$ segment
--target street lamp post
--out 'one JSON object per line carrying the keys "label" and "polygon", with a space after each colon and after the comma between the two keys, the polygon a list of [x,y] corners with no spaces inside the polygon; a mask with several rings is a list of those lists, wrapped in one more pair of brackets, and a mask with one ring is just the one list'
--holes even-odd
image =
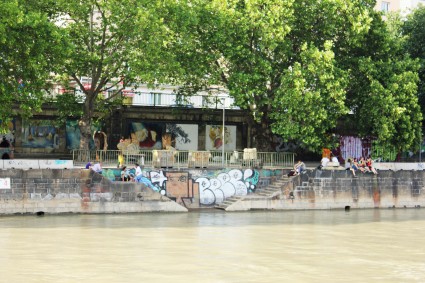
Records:
{"label": "street lamp post", "polygon": [[223,104],[223,113],[222,130],[222,168],[225,168],[225,135],[225,97],[222,98]]}

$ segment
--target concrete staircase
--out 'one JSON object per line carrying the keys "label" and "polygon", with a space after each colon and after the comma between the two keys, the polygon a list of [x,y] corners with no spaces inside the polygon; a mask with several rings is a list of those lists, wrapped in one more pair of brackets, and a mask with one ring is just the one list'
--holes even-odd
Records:
{"label": "concrete staircase", "polygon": [[255,192],[255,195],[260,196],[267,197],[265,198],[272,197],[277,193],[280,193],[282,188],[287,184],[290,179],[291,178],[286,175],[283,175],[282,177],[268,186]]}
{"label": "concrete staircase", "polygon": [[226,208],[239,201],[246,197],[247,196],[231,196],[233,197],[226,198],[224,202],[215,206],[215,208],[219,209],[226,210]]}
{"label": "concrete staircase", "polygon": [[282,177],[274,182],[268,186],[262,189],[257,190],[254,194],[250,195],[238,196],[233,196],[229,198],[226,198],[224,202],[220,204],[215,206],[215,208],[225,210],[230,206],[248,197],[253,197],[253,196],[265,198],[271,198],[276,195],[281,193],[282,192],[282,188],[284,188],[291,179],[291,177],[286,176],[288,175],[283,175]]}

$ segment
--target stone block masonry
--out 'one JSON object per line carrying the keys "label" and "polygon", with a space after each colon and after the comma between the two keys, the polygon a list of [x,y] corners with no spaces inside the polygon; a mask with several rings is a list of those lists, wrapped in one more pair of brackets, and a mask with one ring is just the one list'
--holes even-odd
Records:
{"label": "stone block masonry", "polygon": [[281,188],[281,193],[268,199],[264,199],[253,196],[248,196],[225,210],[230,211],[237,211],[255,209],[285,210],[306,209],[324,209],[379,208],[414,208],[425,207],[425,171],[385,171],[381,170],[377,176],[370,173],[358,173],[355,179],[349,171],[336,170],[332,171],[310,170],[305,174],[292,178],[292,182],[288,184],[285,188]]}
{"label": "stone block masonry", "polygon": [[0,170],[0,179],[10,180],[10,185],[0,188],[0,214],[31,214],[44,213],[48,214],[69,213],[117,213],[162,211],[175,212],[187,212],[186,208],[142,185],[137,183],[113,182],[90,170],[80,169],[32,169],[28,170],[16,169]]}
{"label": "stone block masonry", "polygon": [[[0,170],[0,214],[35,214],[40,211],[47,214],[68,213],[131,213],[160,211],[169,212],[185,212],[189,209],[211,208],[226,203],[226,211],[235,211],[257,209],[271,210],[320,209],[367,208],[412,208],[425,206],[425,171],[387,171],[381,170],[378,175],[360,173],[354,179],[350,171],[333,170],[309,170],[304,174],[279,182],[285,172],[281,170],[231,169],[223,170],[209,170],[191,169],[186,171],[164,170],[154,170],[147,172],[153,188],[148,188],[141,184],[130,182],[113,182],[101,175],[85,169],[34,169],[26,170],[18,169]],[[228,200],[236,197],[236,201],[229,205]]]}

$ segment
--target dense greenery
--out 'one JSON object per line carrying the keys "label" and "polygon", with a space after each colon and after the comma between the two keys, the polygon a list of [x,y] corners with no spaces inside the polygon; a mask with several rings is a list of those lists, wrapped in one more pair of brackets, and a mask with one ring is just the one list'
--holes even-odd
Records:
{"label": "dense greenery", "polygon": [[[47,79],[48,71],[55,73],[57,81],[80,94],[81,101],[68,93],[56,98],[63,117],[78,116],[82,138],[81,147],[86,148],[91,135],[90,129],[94,118],[107,114],[114,105],[120,103],[119,94],[124,87],[141,83],[154,84],[168,83],[181,86],[178,91],[182,94],[191,95],[201,90],[213,92],[212,85],[226,88],[238,106],[250,113],[250,124],[258,151],[270,150],[273,133],[287,140],[299,140],[307,148],[318,151],[323,147],[333,145],[338,121],[347,121],[360,136],[375,136],[381,145],[392,144],[399,150],[409,148],[420,140],[422,115],[418,105],[417,90],[419,63],[404,52],[406,47],[413,57],[424,59],[420,31],[415,29],[422,19],[419,12],[404,24],[389,26],[374,9],[375,0],[307,0],[303,1],[289,0],[93,0],[86,1],[60,0],[22,1],[7,0],[0,4],[4,16],[0,21],[1,63],[1,92],[6,94],[0,102],[9,103],[18,102],[23,110],[27,110],[39,106],[39,90]],[[28,43],[13,49],[22,33]],[[410,34],[408,39],[397,33],[403,27],[404,32]],[[11,116],[0,110],[1,120]],[[24,103],[29,100],[35,100],[30,108]],[[23,77],[23,87],[16,85]]]}
{"label": "dense greenery", "polygon": [[58,57],[59,52],[58,45],[58,36],[53,25],[49,22],[46,14],[30,5],[26,5],[25,1],[9,0],[0,1],[0,113],[1,126],[5,127],[8,121],[17,115],[28,117],[34,113],[40,111],[43,100],[44,93],[49,81],[49,75],[53,68],[54,59]]}
{"label": "dense greenery", "polygon": [[425,115],[425,29],[423,28],[425,25],[425,6],[421,6],[412,12],[408,17],[401,27],[401,31],[404,36],[404,41],[403,41],[405,50],[409,53],[412,58],[417,58],[420,64],[419,75],[418,94],[423,115]]}
{"label": "dense greenery", "polygon": [[92,135],[91,128],[94,117],[102,118],[104,114],[110,113],[110,109],[121,102],[120,97],[121,90],[128,86],[133,87],[139,82],[150,83],[162,83],[167,76],[170,65],[166,53],[161,51],[168,40],[167,31],[160,16],[161,1],[141,0],[109,0],[71,1],[56,1],[57,12],[52,15],[52,19],[64,35],[62,46],[64,54],[64,60],[56,71],[62,83],[77,91],[81,94],[83,107],[81,112],[76,111],[77,100],[73,101],[69,94],[57,99],[63,103],[65,116],[72,114],[79,114],[80,118],[79,123],[82,139],[80,143],[81,148],[87,148]]}
{"label": "dense greenery", "polygon": [[[417,75],[417,64],[406,56],[400,48],[400,38],[392,36],[380,15],[373,10],[374,2],[360,1],[198,1],[196,6],[190,4],[183,17],[176,11],[175,21],[179,23],[175,31],[180,40],[175,50],[187,73],[186,91],[196,91],[212,84],[223,84],[236,100],[236,104],[252,113],[252,124],[255,130],[256,147],[261,150],[270,150],[272,134],[277,134],[288,140],[293,139],[301,141],[305,147],[318,151],[324,146],[333,146],[334,134],[338,134],[337,122],[343,119],[349,122],[353,133],[377,138],[381,145],[391,144],[400,149],[405,149],[417,143],[421,136],[420,123],[422,117],[418,110],[416,93]],[[186,46],[195,46],[191,50]]]}
{"label": "dense greenery", "polygon": [[421,125],[422,117],[418,103],[417,92],[418,75],[417,74],[418,66],[417,62],[408,57],[402,47],[402,39],[398,33],[388,27],[387,23],[381,20],[381,15],[375,13],[370,30],[362,40],[359,48],[350,48],[349,52],[337,54],[341,68],[350,71],[350,75],[346,104],[354,114],[348,116],[348,121],[359,135],[376,137],[379,144],[383,146],[393,146],[398,150],[404,150],[419,144],[421,137]]}

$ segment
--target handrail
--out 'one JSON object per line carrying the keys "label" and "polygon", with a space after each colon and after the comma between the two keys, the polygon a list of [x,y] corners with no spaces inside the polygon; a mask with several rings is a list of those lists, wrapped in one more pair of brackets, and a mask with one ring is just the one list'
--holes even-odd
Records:
{"label": "handrail", "polygon": [[[292,168],[295,157],[295,153],[281,152],[259,152],[254,156],[247,156],[241,151],[224,152],[224,157],[221,151],[156,150],[123,151],[117,150],[78,150],[72,150],[72,159],[76,167],[83,167],[89,162],[98,161],[102,162],[102,167],[108,167],[133,166],[137,163],[146,167],[159,168],[219,168],[223,167],[223,158],[225,168],[238,168],[242,167],[247,168],[259,168],[263,167],[284,168]],[[119,163],[119,155],[121,158],[122,164]]]}

